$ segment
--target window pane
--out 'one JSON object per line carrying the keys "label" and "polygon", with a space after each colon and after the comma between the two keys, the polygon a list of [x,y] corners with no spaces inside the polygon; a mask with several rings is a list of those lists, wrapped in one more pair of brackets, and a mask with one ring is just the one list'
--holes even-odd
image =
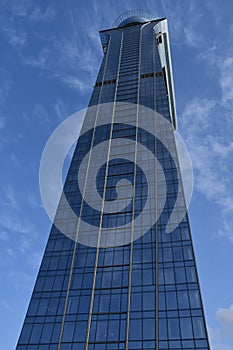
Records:
{"label": "window pane", "polygon": [[32,325],[30,324],[24,324],[20,338],[19,343],[22,344],[26,344],[28,342],[30,335],[32,327]]}
{"label": "window pane", "polygon": [[182,338],[185,339],[193,338],[193,334],[192,329],[191,320],[188,318],[181,318],[180,320],[181,328]]}
{"label": "window pane", "polygon": [[193,291],[189,291],[189,295],[191,308],[200,308],[201,306],[200,298],[199,293],[199,291],[197,290],[191,290]]}
{"label": "window pane", "polygon": [[165,284],[174,284],[175,280],[174,279],[174,270],[172,269],[166,269],[164,270]]}
{"label": "window pane", "polygon": [[41,335],[43,325],[41,324],[34,324],[31,335],[30,339],[30,343],[38,343]]}
{"label": "window pane", "polygon": [[67,342],[71,342],[73,338],[75,323],[76,322],[65,322],[63,331],[62,340],[66,342],[67,340]]}
{"label": "window pane", "polygon": [[177,295],[178,299],[178,304],[180,309],[185,309],[189,308],[188,292],[186,291],[178,291]]}
{"label": "window pane", "polygon": [[193,320],[193,324],[194,334],[196,338],[205,338],[205,332],[203,320],[201,317],[196,317],[191,320]]}
{"label": "window pane", "polygon": [[132,293],[131,296],[130,305],[130,309],[133,311],[141,310],[142,308],[142,294],[140,293]]}
{"label": "window pane", "polygon": [[96,332],[96,341],[105,341],[107,337],[107,321],[103,321],[99,320],[97,321]]}
{"label": "window pane", "polygon": [[87,322],[85,321],[81,321],[83,322],[77,322],[76,324],[74,336],[74,341],[85,341],[86,337],[86,330]]}
{"label": "window pane", "polygon": [[168,327],[169,335],[169,339],[179,339],[180,337],[180,332],[178,319],[168,319]]}
{"label": "window pane", "polygon": [[166,319],[159,319],[159,340],[163,340],[167,339],[167,323]]}
{"label": "window pane", "polygon": [[100,302],[99,311],[102,312],[108,312],[109,310],[110,295],[102,294],[104,295],[100,295]]}
{"label": "window pane", "polygon": [[75,314],[77,313],[78,305],[79,298],[77,296],[75,297],[69,297],[67,311],[68,314]]}
{"label": "window pane", "polygon": [[196,282],[196,275],[195,268],[193,267],[186,267],[187,278],[188,282]]}
{"label": "window pane", "polygon": [[142,321],[138,319],[132,319],[131,318],[130,323],[129,338],[132,340],[137,340],[141,339],[142,335],[141,337],[142,325]]}
{"label": "window pane", "polygon": [[143,322],[143,339],[155,339],[155,319],[144,319]]}
{"label": "window pane", "polygon": [[120,301],[121,303],[121,295],[119,294],[112,294],[111,297],[111,303],[110,308],[111,312],[115,312],[113,311],[117,312],[117,311],[119,312],[121,308]]}
{"label": "window pane", "polygon": [[90,302],[90,296],[87,296],[83,295],[85,296],[80,296],[79,308],[79,312],[84,313],[89,312]]}
{"label": "window pane", "polygon": [[155,293],[153,292],[145,293],[144,291],[143,298],[143,310],[154,310],[155,308]]}
{"label": "window pane", "polygon": [[114,341],[112,340],[118,340],[119,334],[119,320],[111,320],[109,321],[108,330],[108,340]]}
{"label": "window pane", "polygon": [[166,292],[166,300],[167,308],[168,310],[172,310],[177,309],[177,303],[176,292]]}
{"label": "window pane", "polygon": [[45,323],[43,329],[41,337],[41,342],[49,343],[51,338],[53,328],[53,324],[51,323]]}
{"label": "window pane", "polygon": [[177,268],[175,269],[176,281],[178,283],[185,283],[186,281],[185,271],[184,268]]}

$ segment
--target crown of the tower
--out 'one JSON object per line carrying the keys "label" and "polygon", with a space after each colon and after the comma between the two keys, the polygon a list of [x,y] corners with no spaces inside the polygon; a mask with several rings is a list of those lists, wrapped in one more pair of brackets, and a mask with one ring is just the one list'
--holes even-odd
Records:
{"label": "crown of the tower", "polygon": [[130,10],[125,12],[118,17],[113,24],[113,27],[118,27],[127,26],[138,23],[142,23],[155,19],[154,16],[150,13],[146,11],[138,9],[134,9],[136,10]]}

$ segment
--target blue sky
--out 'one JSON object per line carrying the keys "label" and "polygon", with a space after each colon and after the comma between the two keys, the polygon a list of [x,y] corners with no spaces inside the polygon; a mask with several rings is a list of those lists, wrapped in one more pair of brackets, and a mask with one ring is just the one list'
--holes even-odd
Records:
{"label": "blue sky", "polygon": [[[118,15],[129,9],[141,8],[142,1],[119,0],[116,7],[116,1],[96,0],[59,2],[54,0],[33,2],[28,0],[12,1],[1,0],[0,29],[0,150],[1,154],[0,241],[0,271],[1,275],[0,298],[0,329],[5,330],[1,336],[0,350],[14,349],[20,331],[50,228],[50,222],[41,203],[38,178],[40,158],[47,139],[58,124],[64,119],[87,105],[102,57],[102,51],[97,30],[109,28]],[[220,1],[145,0],[142,7],[158,17],[168,17],[169,25],[179,129],[191,154],[194,168],[194,191],[190,209],[190,219],[207,321],[213,350],[233,350],[233,281],[232,277],[233,257],[233,188],[232,183],[233,157],[233,25],[232,20],[233,4],[230,0]]]}

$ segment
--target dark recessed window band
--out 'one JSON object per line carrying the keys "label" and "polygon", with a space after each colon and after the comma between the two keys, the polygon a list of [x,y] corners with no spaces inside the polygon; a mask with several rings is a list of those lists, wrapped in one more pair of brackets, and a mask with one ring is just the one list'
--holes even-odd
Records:
{"label": "dark recessed window band", "polygon": [[157,76],[163,76],[163,72],[162,71],[160,72],[155,72],[149,73],[141,74],[141,78],[147,78]]}
{"label": "dark recessed window band", "polygon": [[101,82],[96,82],[95,87],[99,86],[112,84],[116,83],[116,79],[112,79],[114,80],[108,80]]}

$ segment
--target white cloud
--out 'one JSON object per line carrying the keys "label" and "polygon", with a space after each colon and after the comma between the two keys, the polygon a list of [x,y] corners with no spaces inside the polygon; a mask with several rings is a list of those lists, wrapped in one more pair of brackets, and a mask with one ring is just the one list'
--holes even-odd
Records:
{"label": "white cloud", "polygon": [[35,21],[45,22],[46,21],[50,21],[56,16],[55,11],[51,5],[49,5],[44,11],[38,6],[32,6],[34,7],[30,10],[32,11],[28,11],[27,15],[30,20]]}
{"label": "white cloud", "polygon": [[16,168],[20,168],[21,166],[20,159],[13,153],[11,153],[10,156],[10,161],[11,165],[12,165]]}
{"label": "white cloud", "polygon": [[5,128],[6,124],[6,118],[4,117],[0,117],[0,130]]}
{"label": "white cloud", "polygon": [[54,109],[57,115],[59,120],[64,120],[66,115],[66,114],[64,110],[64,106],[61,100],[57,99],[57,100],[54,105]]}
{"label": "white cloud", "polygon": [[200,33],[200,28],[199,23],[203,15],[202,14],[197,7],[196,1],[181,2],[177,1],[161,0],[159,6],[162,10],[163,13],[157,14],[158,10],[158,4],[152,0],[147,0],[146,3],[148,8],[151,9],[152,13],[155,14],[155,18],[167,17],[169,20],[169,27],[170,29],[169,34],[171,38],[171,44],[173,45],[182,47],[184,45],[193,47],[198,48],[204,43],[203,38],[203,33]]}
{"label": "white cloud", "polygon": [[220,10],[221,6],[221,2],[215,2],[211,0],[205,0],[205,4],[207,7],[210,13],[213,17],[215,21],[215,25],[218,26],[223,24],[221,23],[224,18],[223,18]]}
{"label": "white cloud", "polygon": [[9,184],[5,186],[3,190],[5,198],[1,201],[3,205],[10,207],[10,208],[19,209],[19,205],[17,197],[14,189],[12,185]]}
{"label": "white cloud", "polygon": [[222,96],[223,102],[227,102],[231,100],[233,100],[233,57],[229,56],[222,60],[218,64],[220,71],[220,76],[219,80],[222,91]]}
{"label": "white cloud", "polygon": [[[221,48],[213,42],[212,45],[203,45],[201,52],[198,54],[198,58],[204,62],[208,68],[210,73],[216,80],[221,90],[221,97],[220,102],[224,104],[225,108],[230,102],[233,102],[233,51],[231,45],[226,45],[226,48]],[[227,106],[232,110],[232,104]]]}
{"label": "white cloud", "polygon": [[194,128],[196,128],[200,126],[206,128],[208,125],[208,120],[207,116],[215,106],[216,105],[216,101],[205,98],[203,99],[195,98],[187,105],[185,107],[183,114],[183,122],[186,126],[190,125]]}
{"label": "white cloud", "polygon": [[25,289],[31,290],[32,284],[32,276],[28,273],[26,273],[22,271],[17,271],[15,268],[15,270],[10,272],[8,275],[8,280],[9,282],[15,290],[27,290]]}
{"label": "white cloud", "polygon": [[47,6],[45,10],[43,10],[37,5],[28,0],[19,1],[13,0],[9,2],[5,0],[4,6],[10,13],[11,17],[11,21],[12,20],[18,17],[22,17],[27,20],[36,21],[46,21],[50,20],[55,16],[55,12],[52,6],[51,5]]}
{"label": "white cloud", "polygon": [[199,34],[190,26],[188,26],[184,28],[184,30],[185,38],[187,42],[190,46],[197,47],[199,46],[202,40],[201,39],[200,34]]}
{"label": "white cloud", "polygon": [[26,43],[27,36],[26,32],[25,32],[21,30],[17,30],[8,26],[4,27],[3,28],[3,29],[7,37],[10,44],[11,45],[15,47],[16,46],[21,47],[25,45]]}
{"label": "white cloud", "polygon": [[30,56],[25,56],[21,55],[22,60],[25,65],[28,65],[37,68],[44,69],[48,67],[48,62],[50,54],[50,50],[46,47],[45,47],[38,53],[37,58],[35,55],[34,57]]}
{"label": "white cloud", "polygon": [[230,327],[233,331],[233,304],[228,307],[230,308],[219,308],[217,311],[216,315],[218,320],[225,326]]}
{"label": "white cloud", "polygon": [[29,32],[23,30],[21,25],[18,19],[22,17],[24,21],[37,22],[42,22],[51,21],[55,16],[54,10],[51,5],[44,10],[40,9],[42,8],[28,1],[9,1],[11,2],[6,2],[2,4],[2,8],[6,10],[8,14],[9,19],[10,20],[6,21],[3,15],[0,15],[1,23],[1,28],[11,46],[15,47],[20,48],[26,45]]}
{"label": "white cloud", "polygon": [[42,253],[40,252],[35,252],[30,255],[28,260],[28,264],[34,268],[38,269],[40,265],[42,258]]}
{"label": "white cloud", "polygon": [[5,309],[8,311],[6,312],[14,313],[15,311],[15,310],[10,304],[3,300],[1,300],[0,305],[1,309]]}
{"label": "white cloud", "polygon": [[[0,78],[1,82],[0,91],[0,101],[3,105],[4,104],[9,93],[11,87],[13,83],[9,76],[9,73],[4,68],[0,68]],[[2,124],[4,121],[5,117],[1,117],[2,119]]]}
{"label": "white cloud", "polygon": [[9,237],[9,235],[4,231],[0,231],[0,240],[3,241],[8,241]]}
{"label": "white cloud", "polygon": [[[217,204],[220,209],[221,228],[218,234],[222,237],[228,237],[233,243],[233,233],[231,227],[232,222],[233,200],[232,175],[233,143],[231,133],[233,126],[233,121],[226,116],[227,112],[224,109],[221,101],[196,98],[186,105],[181,120],[181,125],[186,143],[191,155],[194,168],[194,174],[195,188],[199,190],[210,201]],[[221,109],[221,119],[218,118],[219,109]]]}
{"label": "white cloud", "polygon": [[[58,78],[58,79],[72,88],[77,89],[84,93],[94,82],[97,73],[101,58],[102,57],[100,40],[97,37],[97,35],[93,35],[93,30],[88,30],[83,37],[83,35],[78,34],[71,20],[71,29],[68,33],[62,34],[60,38],[51,37],[46,39],[49,44],[42,49],[37,55],[26,56],[25,54],[21,54],[22,63],[39,69],[52,77]],[[96,33],[98,33],[97,27],[95,29]],[[81,76],[77,74],[79,70]]]}
{"label": "white cloud", "polygon": [[11,232],[26,234],[33,234],[34,232],[34,226],[31,221],[27,217],[23,217],[21,213],[21,215],[14,213],[10,214],[9,212],[5,211],[0,217],[0,225]]}
{"label": "white cloud", "polygon": [[232,348],[230,346],[226,344],[226,340],[221,330],[219,329],[214,329],[210,327],[208,327],[208,331],[210,343],[211,350],[232,350]]}
{"label": "white cloud", "polygon": [[80,90],[82,92],[86,91],[90,89],[90,85],[77,77],[69,75],[61,75],[60,78],[62,81],[70,87],[76,89]]}
{"label": "white cloud", "polygon": [[220,323],[218,328],[216,328],[208,327],[209,338],[210,340],[211,350],[231,350],[232,348],[232,344],[233,338],[232,334],[233,326],[233,304],[226,308],[219,308],[216,313],[216,317],[217,319]]}
{"label": "white cloud", "polygon": [[48,122],[47,123],[50,121],[47,110],[45,109],[43,105],[38,104],[37,103],[34,107],[32,114],[34,118],[41,122],[42,123]]}
{"label": "white cloud", "polygon": [[28,199],[27,199],[29,203],[29,205],[40,209],[44,209],[41,199],[42,198],[38,198],[31,193],[28,193]]}

